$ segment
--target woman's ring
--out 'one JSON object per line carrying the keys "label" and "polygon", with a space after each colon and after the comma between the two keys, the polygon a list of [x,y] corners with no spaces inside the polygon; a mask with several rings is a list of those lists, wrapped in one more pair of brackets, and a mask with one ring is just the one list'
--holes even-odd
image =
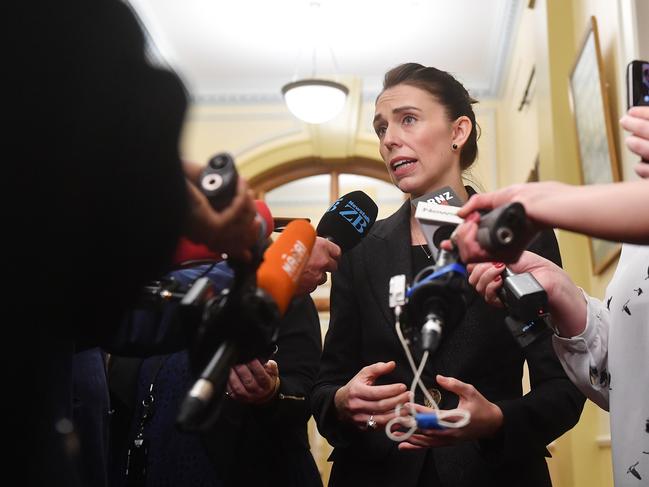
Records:
{"label": "woman's ring", "polygon": [[375,416],[371,415],[370,416],[368,419],[366,424],[368,428],[372,429],[376,429],[377,425],[377,423],[374,419],[374,417]]}

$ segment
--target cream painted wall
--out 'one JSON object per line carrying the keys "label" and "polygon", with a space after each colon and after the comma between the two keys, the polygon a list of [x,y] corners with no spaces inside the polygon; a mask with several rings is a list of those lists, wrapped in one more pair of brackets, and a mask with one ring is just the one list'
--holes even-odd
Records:
{"label": "cream painted wall", "polygon": [[533,168],[539,152],[537,113],[537,98],[535,94],[538,72],[535,76],[531,84],[528,96],[530,101],[519,110],[535,63],[534,40],[532,33],[534,28],[534,11],[526,8],[522,13],[508,74],[505,79],[501,96],[496,105],[497,121],[498,181],[499,187],[515,183],[524,182]]}
{"label": "cream painted wall", "polygon": [[637,35],[635,47],[635,52],[632,53],[634,58],[638,59],[649,60],[649,28],[646,27],[649,21],[649,3],[645,0],[629,0],[633,5],[633,13],[638,20],[637,26],[644,26],[641,28],[637,29]]}
{"label": "cream painted wall", "polygon": [[293,117],[280,104],[239,106],[230,105],[194,104],[188,111],[181,141],[181,151],[184,158],[204,164],[215,152],[228,151],[238,158],[242,154],[252,152],[259,146],[270,145],[275,141],[301,137],[306,137],[306,128]]}

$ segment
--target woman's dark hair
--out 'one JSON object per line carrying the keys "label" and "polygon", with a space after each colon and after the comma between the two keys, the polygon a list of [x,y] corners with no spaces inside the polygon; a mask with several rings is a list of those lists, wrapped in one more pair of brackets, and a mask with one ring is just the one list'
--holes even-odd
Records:
{"label": "woman's dark hair", "polygon": [[461,116],[467,116],[472,124],[471,132],[465,144],[461,149],[460,164],[462,170],[468,169],[477,158],[477,140],[479,136],[479,131],[472,105],[478,101],[472,98],[462,84],[447,72],[431,67],[426,67],[416,63],[406,63],[393,68],[384,75],[383,91],[398,85],[404,84],[416,87],[426,91],[433,95],[438,102],[444,106],[450,120],[455,120]]}

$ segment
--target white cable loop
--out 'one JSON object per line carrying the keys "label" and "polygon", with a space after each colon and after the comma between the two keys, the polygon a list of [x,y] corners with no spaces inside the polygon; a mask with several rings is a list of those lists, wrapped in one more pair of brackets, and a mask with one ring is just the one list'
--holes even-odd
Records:
{"label": "white cable loop", "polygon": [[[424,351],[421,362],[418,368],[415,365],[414,360],[401,330],[400,324],[401,306],[395,306],[395,328],[400,341],[414,375],[410,390],[411,405],[408,408],[409,415],[402,416],[401,412],[404,405],[398,404],[395,408],[395,417],[386,424],[385,428],[386,436],[396,442],[401,442],[410,438],[418,428],[416,420],[416,410],[413,405],[415,391],[418,386],[435,411],[438,425],[448,428],[460,428],[466,426],[470,421],[470,415],[469,411],[461,409],[457,409],[441,411],[437,403],[433,398],[421,380],[421,376],[429,356],[429,351]],[[408,428],[408,431],[397,436],[391,430],[393,426],[398,424]],[[448,421],[444,418],[452,418],[460,418],[453,421]]]}

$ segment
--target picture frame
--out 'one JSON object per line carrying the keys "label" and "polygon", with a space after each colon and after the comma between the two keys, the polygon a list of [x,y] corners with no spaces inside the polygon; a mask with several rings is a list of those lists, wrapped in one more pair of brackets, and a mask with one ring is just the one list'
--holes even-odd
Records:
{"label": "picture frame", "polygon": [[[613,133],[609,102],[607,93],[596,19],[593,15],[590,20],[585,36],[570,74],[569,82],[570,102],[577,135],[582,184],[601,184],[621,181]],[[589,237],[589,243],[593,274],[600,274],[619,256],[621,244],[596,238]]]}

